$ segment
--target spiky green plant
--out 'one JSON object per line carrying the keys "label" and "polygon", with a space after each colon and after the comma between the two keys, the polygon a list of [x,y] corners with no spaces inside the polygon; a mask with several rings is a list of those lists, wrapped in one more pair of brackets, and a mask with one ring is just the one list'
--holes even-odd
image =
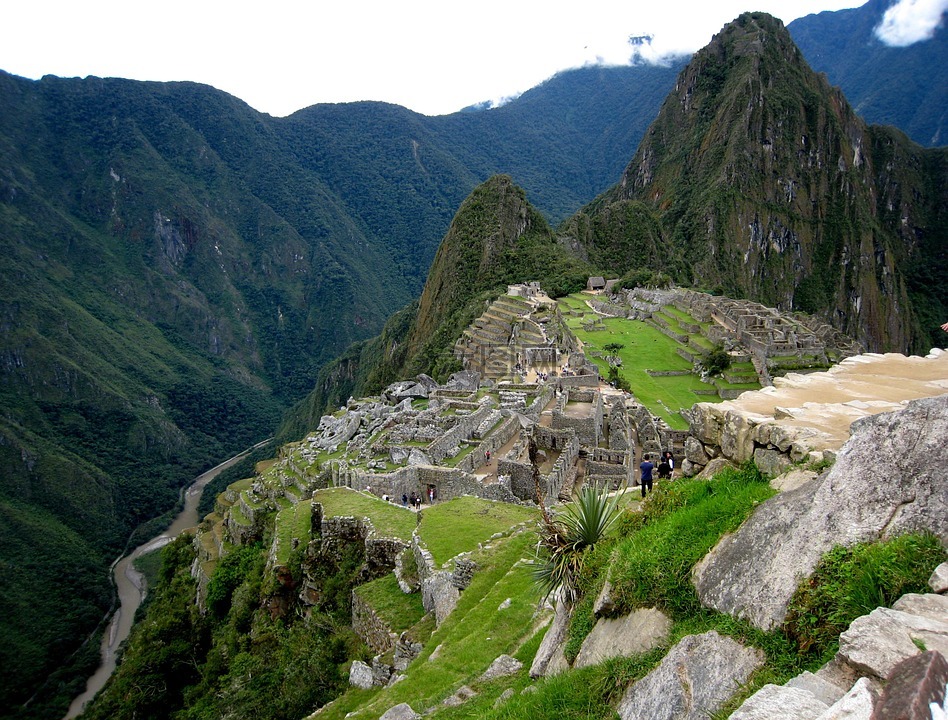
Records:
{"label": "spiky green plant", "polygon": [[532,573],[545,599],[558,590],[562,599],[570,605],[574,602],[578,594],[578,579],[588,552],[607,535],[619,516],[620,493],[611,496],[607,488],[585,486],[562,511],[558,516],[548,511],[541,501],[542,517],[540,522],[537,556],[532,566]]}

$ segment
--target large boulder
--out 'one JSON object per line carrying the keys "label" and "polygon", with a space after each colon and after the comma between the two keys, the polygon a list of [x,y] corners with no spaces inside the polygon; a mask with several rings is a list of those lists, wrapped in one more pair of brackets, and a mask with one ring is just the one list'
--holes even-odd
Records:
{"label": "large boulder", "polygon": [[582,645],[573,666],[579,668],[600,663],[614,657],[627,657],[645,652],[659,646],[667,640],[671,627],[671,620],[662,612],[653,608],[642,608],[616,619],[600,618]]}
{"label": "large boulder", "polygon": [[616,710],[622,720],[691,720],[705,719],[723,705],[747,680],[753,671],[763,664],[764,656],[760,650],[746,647],[732,639],[711,631],[701,635],[685,637],[671,649],[659,665],[646,676],[629,687]]}
{"label": "large boulder", "polygon": [[930,531],[948,545],[948,484],[944,480],[944,469],[948,464],[948,395],[912,401],[899,411],[869,416],[852,424],[853,436],[842,448],[829,474],[764,502],[737,532],[724,538],[695,568],[693,579],[702,604],[747,620],[766,631],[783,623],[788,603],[801,579],[810,575],[823,555],[836,544],[849,545],[915,531]]}
{"label": "large boulder", "polygon": [[543,677],[547,674],[550,663],[558,653],[562,654],[562,648],[567,636],[570,613],[567,604],[560,599],[555,602],[554,616],[550,627],[543,638],[532,663],[529,674],[533,678]]}

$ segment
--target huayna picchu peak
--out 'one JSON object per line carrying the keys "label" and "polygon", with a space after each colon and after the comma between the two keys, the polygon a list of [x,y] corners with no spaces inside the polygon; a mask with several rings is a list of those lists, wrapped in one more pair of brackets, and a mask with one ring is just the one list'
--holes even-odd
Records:
{"label": "huayna picchu peak", "polygon": [[[937,340],[935,319],[948,310],[943,282],[927,283],[927,277],[943,277],[946,260],[945,236],[948,184],[944,149],[921,149],[890,128],[866,126],[839,91],[811,71],[780,22],[762,13],[748,13],[724,28],[684,69],[618,184],[571,221],[570,228],[588,248],[590,260],[616,257],[613,246],[626,240],[619,224],[629,205],[637,202],[640,215],[647,207],[661,228],[660,245],[651,231],[635,245],[640,255],[681,282],[782,308],[817,313],[874,349],[923,350]],[[624,264],[614,270],[622,273],[632,268]]]}

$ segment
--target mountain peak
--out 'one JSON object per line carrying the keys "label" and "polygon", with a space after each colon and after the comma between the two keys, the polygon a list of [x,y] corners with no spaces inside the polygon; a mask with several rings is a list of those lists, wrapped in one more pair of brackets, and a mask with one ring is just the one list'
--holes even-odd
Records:
{"label": "mountain peak", "polygon": [[[923,152],[896,133],[869,127],[857,116],[841,92],[808,67],[782,22],[763,13],[745,13],[722,29],[681,73],[617,186],[589,206],[594,225],[605,226],[617,203],[639,202],[651,210],[663,230],[661,268],[682,283],[754,300],[779,309],[816,313],[874,349],[908,349],[918,344],[921,328],[910,310],[909,285],[899,268],[926,232],[927,212],[905,204],[898,212],[908,223],[885,222],[892,211],[879,205],[880,196],[893,196],[892,208],[905,201],[908,186],[917,199],[932,196],[913,176],[895,178],[891,160],[887,171],[880,157]],[[588,242],[591,260],[609,256],[616,240],[601,234]]]}

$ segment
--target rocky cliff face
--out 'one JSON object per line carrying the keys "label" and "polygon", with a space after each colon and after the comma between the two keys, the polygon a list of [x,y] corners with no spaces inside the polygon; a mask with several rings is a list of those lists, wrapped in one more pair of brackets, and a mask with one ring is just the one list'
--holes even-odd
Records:
{"label": "rocky cliff face", "polygon": [[[663,257],[656,258],[653,241],[637,261],[672,273],[681,282],[754,299],[771,306],[817,313],[874,349],[927,350],[930,345],[920,318],[933,297],[943,304],[945,295],[935,284],[920,294],[908,279],[916,267],[944,256],[941,231],[948,178],[941,167],[942,150],[922,150],[891,130],[866,127],[840,92],[810,70],[780,22],[762,13],[748,13],[727,26],[686,66],[617,186],[591,204],[571,226],[588,247],[591,259],[606,257],[634,231],[647,238],[648,220],[632,224],[630,229],[617,231],[609,216],[630,203],[642,203],[661,224]],[[623,271],[637,267],[627,259]],[[928,165],[934,173],[919,172]]]}

